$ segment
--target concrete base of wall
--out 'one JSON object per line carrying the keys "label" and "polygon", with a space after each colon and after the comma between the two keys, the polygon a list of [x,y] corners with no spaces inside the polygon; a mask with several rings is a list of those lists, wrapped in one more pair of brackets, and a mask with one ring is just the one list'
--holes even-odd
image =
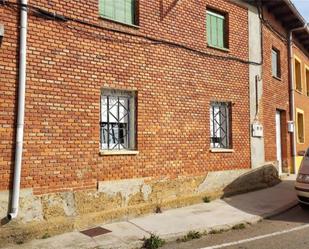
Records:
{"label": "concrete base of wall", "polygon": [[11,242],[20,242],[35,238],[40,238],[46,234],[53,235],[69,231],[82,229],[99,224],[125,219],[155,212],[157,210],[162,210],[190,205],[202,202],[204,196],[213,199],[272,186],[280,182],[277,171],[273,165],[268,165],[252,170],[234,170],[228,171],[210,172],[205,176],[199,176],[181,177],[174,179],[133,179],[116,181],[98,182],[98,189],[81,191],[47,194],[39,196],[34,196],[31,189],[24,189],[21,191],[19,219],[9,222],[5,218],[8,211],[8,207],[9,191],[0,192],[0,214],[2,218],[0,229],[0,244]]}

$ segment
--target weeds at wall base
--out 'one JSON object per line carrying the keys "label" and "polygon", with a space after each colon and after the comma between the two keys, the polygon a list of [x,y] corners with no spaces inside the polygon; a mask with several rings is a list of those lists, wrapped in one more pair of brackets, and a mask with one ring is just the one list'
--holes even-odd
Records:
{"label": "weeds at wall base", "polygon": [[165,241],[158,236],[153,234],[152,233],[150,237],[146,239],[147,238],[142,239],[144,240],[144,243],[142,247],[144,249],[156,249],[162,247],[165,243]]}

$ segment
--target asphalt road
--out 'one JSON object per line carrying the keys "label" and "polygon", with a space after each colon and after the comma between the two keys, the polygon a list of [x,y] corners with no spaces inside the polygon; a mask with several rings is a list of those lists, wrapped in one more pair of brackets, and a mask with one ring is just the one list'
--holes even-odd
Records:
{"label": "asphalt road", "polygon": [[187,242],[175,242],[167,244],[162,249],[215,249],[219,248],[234,249],[309,249],[309,209],[304,211],[301,207],[297,206],[281,214],[253,225],[246,225],[246,227],[242,229],[237,229],[217,234],[208,234],[199,239],[192,240]]}

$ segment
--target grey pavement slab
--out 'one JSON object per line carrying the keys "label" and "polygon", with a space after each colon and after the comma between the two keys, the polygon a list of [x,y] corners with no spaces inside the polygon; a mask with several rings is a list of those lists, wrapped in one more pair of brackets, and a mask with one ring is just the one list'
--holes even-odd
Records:
{"label": "grey pavement slab", "polygon": [[104,248],[134,248],[139,247],[141,246],[143,242],[143,238],[148,237],[149,237],[149,233],[146,232],[139,228],[135,225],[129,222],[116,222],[118,223],[106,224],[101,226],[113,232],[104,235],[98,236],[93,238],[96,243]]}
{"label": "grey pavement slab", "polygon": [[228,205],[232,206],[241,211],[251,214],[259,216],[265,218],[281,212],[289,208],[289,207],[297,204],[297,200],[294,188],[295,176],[291,175],[293,176],[288,177],[281,183],[271,188],[264,189],[245,194],[235,196],[228,198],[223,199]]}
{"label": "grey pavement slab", "polygon": [[45,239],[35,240],[19,245],[11,245],[4,248],[13,249],[13,248],[20,249],[61,249],[59,248],[74,249],[72,248],[84,249],[94,247],[98,245],[91,238],[79,233],[80,232],[69,232],[71,233],[67,233],[49,238]]}
{"label": "grey pavement slab", "polygon": [[222,200],[215,200],[214,202],[199,204],[183,208],[165,211],[161,214],[156,214],[130,220],[135,224],[149,232],[156,234],[165,239],[171,238],[183,235],[190,231],[199,231],[201,232],[213,229],[225,228],[228,226],[232,226],[239,223],[249,221],[256,220],[255,216],[241,211],[233,207],[228,205]]}

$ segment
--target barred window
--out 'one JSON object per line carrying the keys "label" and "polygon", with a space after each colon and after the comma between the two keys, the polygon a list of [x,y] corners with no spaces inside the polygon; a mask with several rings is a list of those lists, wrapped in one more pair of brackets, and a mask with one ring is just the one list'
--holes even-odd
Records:
{"label": "barred window", "polygon": [[135,150],[135,92],[117,90],[103,89],[101,93],[101,111],[100,134],[100,141],[102,150]]}
{"label": "barred window", "polygon": [[231,146],[231,126],[230,122],[231,114],[231,104],[228,102],[212,102],[210,106],[210,124],[211,144],[211,148],[230,148]]}

